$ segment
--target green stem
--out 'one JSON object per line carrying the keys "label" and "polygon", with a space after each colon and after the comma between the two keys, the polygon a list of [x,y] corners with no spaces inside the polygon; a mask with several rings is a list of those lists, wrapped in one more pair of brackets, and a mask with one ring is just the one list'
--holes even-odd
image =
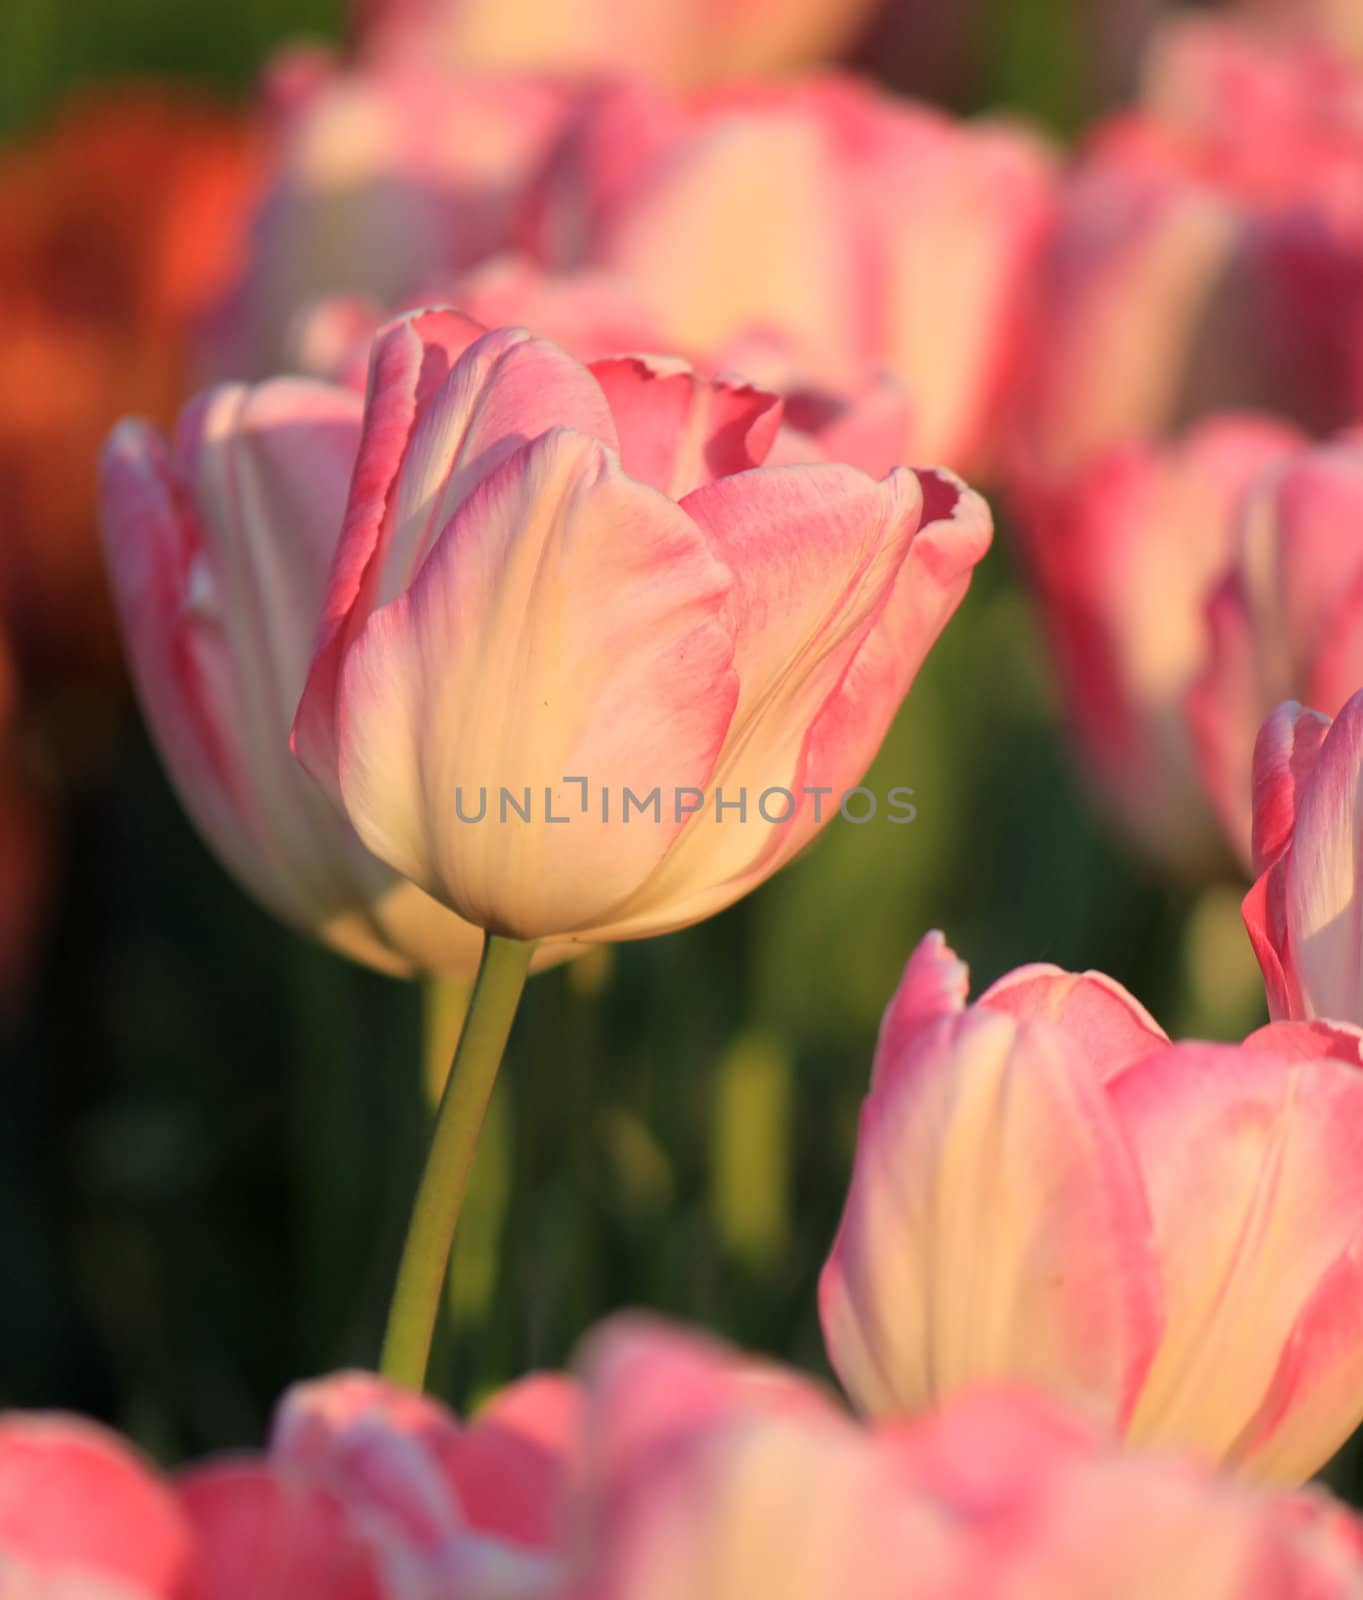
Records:
{"label": "green stem", "polygon": [[472,986],[468,979],[433,977],[426,982],[423,994],[423,1076],[429,1107],[432,1113],[438,1110],[450,1075],[451,1065],[469,1006]]}
{"label": "green stem", "polygon": [[380,1371],[390,1379],[418,1389],[424,1383],[443,1285],[474,1153],[534,950],[534,943],[487,936],[469,1008],[439,1109],[397,1276],[380,1361]]}

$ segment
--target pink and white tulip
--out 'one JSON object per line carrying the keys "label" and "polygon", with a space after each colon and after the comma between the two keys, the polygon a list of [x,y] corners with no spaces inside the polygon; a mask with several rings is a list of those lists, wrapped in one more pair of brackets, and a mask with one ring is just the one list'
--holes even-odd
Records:
{"label": "pink and white tulip", "polygon": [[190,1534],[172,1489],[116,1435],[84,1419],[52,1413],[0,1413],[0,1595],[7,1600],[98,1600],[107,1594],[130,1600],[178,1600],[193,1580],[196,1566]]}
{"label": "pink and white tulip", "polygon": [[1363,153],[1363,74],[1311,43],[1295,45],[1206,20],[1171,24],[1153,55],[1143,103],[1099,128],[1062,193],[1059,224],[1044,268],[1027,381],[1019,385],[1018,445],[1012,464],[1024,481],[1063,479],[1108,447],[1148,438],[1217,409],[1271,408],[1318,432],[1346,426],[1359,408],[1363,322],[1363,192],[1355,179]]}
{"label": "pink and white tulip", "polygon": [[690,1336],[624,1320],[594,1334],[585,1359],[587,1470],[576,1509],[580,1554],[570,1600],[931,1600],[1011,1600],[1044,1595],[1049,1600],[1167,1600],[1174,1595],[1205,1600],[1355,1600],[1363,1591],[1360,1534],[1354,1517],[1322,1496],[1272,1496],[1246,1489],[1177,1458],[1114,1451],[1098,1434],[1023,1390],[990,1390],[952,1399],[923,1421],[858,1424],[840,1413],[817,1389]]}
{"label": "pink and white tulip", "polygon": [[1258,878],[1244,901],[1244,918],[1265,980],[1271,1016],[1289,1019],[1326,1019],[1363,1024],[1363,864],[1359,851],[1359,807],[1363,789],[1363,692],[1354,693],[1334,720],[1292,702],[1281,705],[1263,725],[1254,753],[1254,863]]}
{"label": "pink and white tulip", "polygon": [[[463,317],[484,327],[521,327],[556,344],[582,362],[595,364],[627,352],[658,351],[668,343],[619,277],[590,271],[552,275],[519,256],[499,256],[445,284],[444,291],[416,299],[404,312],[440,303],[457,307]],[[752,333],[710,357],[692,351],[687,356],[698,372],[732,386],[734,372],[782,395],[781,424],[767,460],[772,464],[821,460],[846,462],[879,478],[900,464],[913,413],[905,390],[885,374],[869,379],[856,392],[840,393],[785,382],[791,377],[789,343],[772,334]],[[365,390],[372,341],[387,318],[374,301],[338,296],[318,304],[296,322],[289,363],[312,375]]]}
{"label": "pink and white tulip", "polygon": [[1304,36],[1326,44],[1356,59],[1363,59],[1363,7],[1358,0],[1238,0],[1239,7],[1250,18],[1300,37]]}
{"label": "pink and white tulip", "polygon": [[[781,401],[740,381],[701,379],[683,362],[637,357],[583,366],[557,347],[512,328],[486,334],[456,313],[432,311],[397,321],[376,340],[360,452],[315,654],[293,733],[296,752],[379,858],[476,925],[513,937],[603,940],[649,936],[704,918],[756,886],[804,846],[831,812],[815,791],[839,794],[863,775],[928,649],[956,607],[991,536],[988,508],[949,472],[896,470],[880,483],[848,466],[813,463],[762,467],[780,434]],[[624,791],[649,801],[623,820]]]}
{"label": "pink and white tulip", "polygon": [[266,1452],[210,1460],[163,1479],[115,1436],[81,1418],[13,1413],[0,1418],[0,1594],[8,1600],[430,1600],[453,1593],[465,1600],[548,1600],[564,1571],[559,1513],[577,1451],[579,1399],[568,1379],[534,1378],[512,1385],[466,1426],[434,1403],[362,1374],[341,1374],[294,1388],[283,1399]]}
{"label": "pink and white tulip", "polygon": [[821,1312],[831,1360],[855,1402],[874,1414],[916,1413],[982,1381],[1029,1382],[1133,1440],[1177,1447],[1261,1481],[1297,1483],[1321,1466],[1363,1418],[1363,1033],[1344,1025],[1273,1023],[1237,1046],[1172,1042],[1135,1000],[1110,978],[1040,966],[1018,969],[966,1006],[967,971],[935,933],[914,954],[882,1027],[844,1218],[821,1283]]}
{"label": "pink and white tulip", "polygon": [[222,387],[189,406],[170,445],[146,422],[124,421],[109,439],[102,465],[101,504],[107,562],[132,674],[146,720],[181,800],[203,837],[234,877],[277,916],[355,958],[387,971],[473,973],[482,943],[480,934],[373,858],[291,758],[288,735],[306,674],[360,437],[362,402],[353,392],[284,378],[254,388]]}
{"label": "pink and white tulip", "polygon": [[530,77],[454,77],[423,61],[409,60],[372,69],[338,67],[320,56],[295,53],[277,62],[266,88],[271,154],[238,284],[205,327],[206,355],[214,377],[260,378],[282,371],[297,320],[317,301],[338,294],[372,299],[387,310],[507,248],[524,194],[585,91]]}
{"label": "pink and white tulip", "polygon": [[524,0],[513,6],[494,0],[360,0],[358,21],[361,47],[370,55],[435,60],[460,71],[629,72],[661,82],[688,85],[818,63],[853,41],[876,0],[653,0],[643,7],[624,0],[581,0],[570,7],[559,0]]}
{"label": "pink and white tulip", "polygon": [[[1282,423],[1252,417],[1219,417],[1166,446],[1135,443],[1111,450],[1056,489],[1032,492],[1023,521],[1024,551],[1068,717],[1086,767],[1101,797],[1145,855],[1181,876],[1196,877],[1221,869],[1227,857],[1217,816],[1207,800],[1188,711],[1189,691],[1209,671],[1214,635],[1207,622],[1208,601],[1234,558],[1237,520],[1247,490],[1303,446],[1299,435]],[[1227,828],[1248,809],[1248,791],[1234,811],[1233,778],[1213,785]],[[1227,727],[1224,738],[1251,746],[1258,718],[1249,726]],[[1205,688],[1199,728],[1206,730],[1211,711]]]}
{"label": "pink and white tulip", "polygon": [[1252,770],[1255,741],[1261,723],[1280,702],[1296,699],[1332,717],[1363,683],[1363,439],[1349,438],[1299,452],[1261,473],[1242,498],[1236,515],[1232,564],[1209,601],[1208,662],[1189,696],[1188,715],[1197,743],[1202,782],[1242,860],[1251,862]]}
{"label": "pink and white tulip", "polygon": [[542,261],[558,271],[591,267],[623,277],[674,348],[711,356],[756,333],[773,333],[787,349],[788,379],[838,391],[854,390],[885,369],[909,390],[913,410],[911,457],[968,470],[989,454],[994,424],[1016,373],[1028,312],[1031,274],[1052,215],[1051,158],[1031,136],[1004,125],[969,127],[929,108],[893,100],[847,80],[816,79],[797,83],[749,85],[690,101],[670,101],[635,87],[607,88],[591,99],[552,157],[530,208],[527,239]]}

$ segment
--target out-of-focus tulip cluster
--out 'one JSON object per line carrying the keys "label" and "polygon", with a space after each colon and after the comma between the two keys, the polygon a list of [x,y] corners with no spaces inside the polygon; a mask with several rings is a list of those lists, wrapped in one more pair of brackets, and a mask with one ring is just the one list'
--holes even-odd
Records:
{"label": "out-of-focus tulip cluster", "polygon": [[808,1379],[743,1357],[684,1330],[625,1319],[601,1328],[585,1345],[579,1378],[527,1378],[495,1397],[468,1426],[430,1402],[360,1374],[342,1374],[297,1387],[282,1399],[264,1455],[204,1462],[161,1481],[113,1436],[75,1418],[13,1413],[0,1420],[0,1539],[5,1540],[5,1594],[227,1600],[287,1592],[304,1600],[631,1600],[635,1597],[723,1600],[992,1596],[1197,1596],[1199,1600],[1350,1600],[1363,1592],[1363,1524],[1322,1494],[1268,1495],[1218,1481],[1178,1456],[1117,1454],[1085,1424],[1019,1388],[982,1389],[917,1422],[858,1424]]}
{"label": "out-of-focus tulip cluster", "polygon": [[[468,1011],[439,1100],[390,1304],[377,1377],[350,1371],[289,1389],[263,1450],[162,1472],[97,1425],[54,1412],[0,1414],[0,1600],[1176,1600],[1363,1600],[1363,1526],[1343,1503],[1309,1487],[1363,1420],[1363,5],[1246,0],[1175,17],[1153,0],[1073,8],[1068,40],[1103,114],[1070,148],[1005,113],[966,118],[891,88],[980,73],[968,7],[819,0],[365,0],[340,47],[290,46],[266,69],[255,112],[221,115],[148,90],[82,105],[0,163],[0,998],[23,964],[58,828],[36,797],[65,752],[52,704],[127,667],[145,724],[185,812],[231,876],[282,923],[381,973],[449,981]],[[478,1146],[527,976],[590,947],[670,934],[725,911],[792,866],[834,821],[863,822],[916,791],[872,784],[878,754],[992,546],[995,514],[962,473],[998,495],[1006,545],[1048,651],[1077,753],[1105,807],[1177,893],[1238,870],[1271,1020],[1224,1041],[1174,1041],[1121,982],[1044,963],[1015,968],[969,1001],[967,969],[938,933],[921,938],[885,1014],[815,1314],[810,1261],[791,1274],[845,1395],[675,1325],[622,1316],[587,1336],[572,1372],[502,1386],[467,1424],[418,1391],[457,1307],[445,1279],[467,1192],[488,1199]],[[578,1090],[553,1139],[582,1147],[574,1180],[586,1191],[601,1118]],[[660,1165],[639,1121],[619,1140],[636,1172]],[[1007,577],[964,623],[1008,626]],[[661,1029],[680,991],[640,988]],[[994,687],[971,682],[952,704],[967,718]]]}

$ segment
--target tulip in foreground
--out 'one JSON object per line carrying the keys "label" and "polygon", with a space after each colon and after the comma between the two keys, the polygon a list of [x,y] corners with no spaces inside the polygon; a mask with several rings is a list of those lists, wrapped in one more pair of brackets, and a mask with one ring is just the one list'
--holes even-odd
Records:
{"label": "tulip in foreground", "polygon": [[883,1024],[842,1227],[821,1281],[821,1312],[832,1362],[856,1403],[874,1414],[918,1412],[979,1381],[1025,1381],[1057,1394],[1133,1440],[1179,1447],[1259,1480],[1296,1483],[1325,1463],[1363,1416],[1363,1033],[1344,1025],[1273,1023],[1237,1046],[1173,1042],[1113,980],[1040,966],[1018,969],[966,1006],[967,970],[935,934],[913,956]]}
{"label": "tulip in foreground", "polygon": [[533,1378],[509,1386],[468,1426],[430,1402],[363,1374],[341,1374],[294,1388],[282,1399],[266,1452],[209,1459],[164,1480],[113,1434],[78,1417],[16,1413],[0,1414],[0,1595],[16,1600],[253,1600],[286,1595],[293,1600],[431,1600],[456,1593],[463,1600],[546,1600],[559,1564],[557,1514],[577,1436],[578,1396],[569,1379]]}
{"label": "tulip in foreground", "polygon": [[1099,1434],[1025,1389],[988,1390],[950,1400],[937,1415],[913,1422],[855,1423],[812,1383],[743,1359],[688,1333],[622,1320],[595,1334],[586,1348],[582,1488],[568,1503],[581,1554],[567,1593],[573,1600],[984,1600],[1185,1600],[1356,1600],[1363,1591],[1360,1532],[1353,1516],[1321,1495],[1276,1496],[1252,1491],[1178,1458],[1117,1452]]}
{"label": "tulip in foreground", "polygon": [[281,379],[254,388],[224,387],[205,394],[186,411],[171,445],[149,423],[124,421],[111,436],[102,461],[101,504],[109,575],[143,712],[182,802],[207,841],[234,876],[281,919],[384,971],[472,974],[481,944],[479,933],[372,857],[292,760],[288,733],[303,684],[360,435],[360,397],[319,384]]}
{"label": "tulip in foreground", "polygon": [[1244,918],[1265,980],[1271,1016],[1288,1019],[1331,1019],[1363,1025],[1363,863],[1360,859],[1359,805],[1363,787],[1363,691],[1357,692],[1334,720],[1289,701],[1278,708],[1262,727],[1254,754],[1254,863],[1259,876],[1244,902]]}

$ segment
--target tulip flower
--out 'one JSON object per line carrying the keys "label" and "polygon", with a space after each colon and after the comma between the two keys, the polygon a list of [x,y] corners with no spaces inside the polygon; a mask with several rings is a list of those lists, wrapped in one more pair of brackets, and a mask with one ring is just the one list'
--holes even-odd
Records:
{"label": "tulip flower", "polygon": [[1363,1589],[1357,1519],[1322,1496],[1270,1496],[1219,1478],[1183,1459],[1116,1452],[1098,1434],[1026,1390],[989,1390],[949,1400],[940,1412],[921,1421],[857,1425],[813,1388],[682,1333],[624,1320],[593,1334],[585,1360],[584,1478],[569,1521],[584,1530],[572,1600],[742,1600],[757,1595],[793,1600],[926,1600],[1037,1595],[1052,1600],[1160,1600],[1175,1594],[1206,1600],[1258,1600],[1269,1595],[1355,1599]]}
{"label": "tulip flower", "polygon": [[186,413],[170,446],[149,423],[121,423],[105,448],[101,492],[108,568],[137,693],[178,795],[204,838],[236,879],[282,920],[383,971],[472,974],[481,945],[480,934],[374,859],[294,763],[288,732],[303,684],[360,435],[361,400],[348,391],[282,378],[254,389],[223,387],[201,397]]}
{"label": "tulip flower", "polygon": [[701,379],[684,361],[628,357],[584,367],[556,346],[513,328],[485,333],[457,313],[433,310],[396,321],[375,340],[360,451],[313,660],[293,731],[296,753],[379,859],[490,935],[404,1251],[382,1364],[388,1377],[419,1383],[468,1167],[535,942],[640,938],[699,921],[758,885],[808,842],[869,764],[923,657],[961,599],[992,532],[985,503],[947,472],[896,470],[880,483],[848,466],[811,462],[762,468],[780,433],[781,401],[740,381]]}
{"label": "tulip flower", "polygon": [[1354,531],[1363,525],[1363,439],[1348,438],[1303,451],[1261,473],[1244,495],[1237,513],[1231,566],[1209,601],[1208,661],[1188,700],[1188,715],[1197,742],[1202,781],[1243,861],[1251,861],[1252,758],[1259,725],[1281,701],[1297,700],[1333,716],[1363,681],[1363,545]]}
{"label": "tulip flower", "polygon": [[82,1419],[54,1414],[0,1413],[0,1595],[92,1595],[97,1582],[132,1600],[169,1600],[183,1592],[193,1571],[191,1539],[172,1491],[115,1434]]}
{"label": "tulip flower", "polygon": [[665,100],[636,86],[609,88],[590,98],[549,161],[528,205],[524,241],[553,270],[605,270],[623,278],[665,334],[669,348],[709,354],[759,330],[776,334],[790,349],[788,388],[802,382],[838,391],[857,390],[868,374],[886,370],[903,384],[913,400],[913,457],[967,470],[990,453],[993,427],[1015,376],[1028,314],[1031,275],[1052,215],[1050,156],[1028,135],[1007,125],[968,127],[925,107],[902,103],[845,80],[817,79],[795,83],[746,85],[690,102]]}
{"label": "tulip flower", "polygon": [[0,1416],[0,1595],[74,1600],[231,1600],[288,1593],[307,1600],[410,1600],[456,1593],[466,1600],[545,1600],[563,1565],[556,1517],[577,1448],[578,1393],[569,1379],[534,1378],[507,1387],[467,1426],[434,1404],[362,1374],[340,1374],[294,1388],[282,1400],[267,1451],[199,1462],[164,1480],[116,1436],[78,1417],[11,1413]]}
{"label": "tulip flower", "polygon": [[1363,58],[1363,10],[1356,0],[1238,0],[1239,8],[1250,18],[1292,33],[1321,41],[1354,58]]}
{"label": "tulip flower", "polygon": [[700,379],[683,363],[630,357],[585,368],[554,346],[512,328],[473,338],[465,318],[430,311],[394,323],[376,341],[363,440],[315,657],[294,730],[297,753],[380,858],[477,925],[518,940],[639,938],[692,923],[738,898],[789,859],[831,814],[810,799],[817,781],[838,794],[859,780],[930,645],[959,601],[991,535],[985,504],[946,472],[894,472],[880,484],[844,465],[760,466],[779,433],[780,401],[743,383]]}
{"label": "tulip flower", "polygon": [[1360,730],[1363,726],[1363,691],[1353,694],[1334,721],[1292,702],[1284,703],[1265,721],[1254,751],[1254,863],[1258,878],[1244,901],[1244,918],[1265,980],[1271,1016],[1280,1019],[1326,1019],[1363,1024],[1363,957],[1359,934],[1360,873],[1356,814],[1360,789]]}
{"label": "tulip flower", "polygon": [[1296,1483],[1321,1466],[1363,1417],[1363,1032],[1341,1024],[1271,1023],[1238,1046],[1171,1042],[1137,1002],[1111,979],[1038,965],[1010,974],[967,1007],[965,968],[934,933],[915,952],[882,1027],[844,1218],[821,1283],[821,1310],[830,1356],[852,1399],[872,1414],[919,1412],[967,1386],[989,1381],[1027,1382],[1059,1396],[1134,1441],[1178,1447],[1259,1480]]}
{"label": "tulip flower", "polygon": [[[1233,559],[1242,504],[1250,486],[1302,447],[1299,434],[1268,419],[1226,416],[1209,420],[1165,447],[1135,443],[1107,452],[1057,489],[1035,493],[1026,505],[1023,548],[1072,730],[1096,790],[1144,854],[1181,876],[1194,878],[1220,869],[1226,856],[1220,826],[1205,794],[1188,709],[1189,692],[1209,668],[1214,636],[1207,619],[1208,602]],[[1235,840],[1233,780],[1211,785]],[[1240,715],[1233,736],[1252,744],[1253,734]],[[1199,728],[1207,728],[1204,688]]]}
{"label": "tulip flower", "polygon": [[696,84],[753,73],[780,71],[826,59],[854,40],[873,8],[874,0],[697,0],[654,0],[644,7],[621,0],[591,0],[568,7],[559,0],[528,0],[511,7],[494,0],[359,0],[358,28],[360,48],[369,55],[439,61],[458,71],[628,72],[671,83]]}
{"label": "tulip flower", "polygon": [[[403,309],[415,312],[424,304],[445,303],[458,307],[463,318],[484,328],[517,326],[549,340],[594,368],[621,352],[658,350],[665,341],[619,279],[594,272],[549,275],[523,258],[502,255],[450,281],[447,292]],[[694,357],[697,372],[724,382],[736,371],[781,395],[780,424],[766,460],[771,464],[839,460],[881,477],[898,465],[913,414],[908,395],[895,380],[880,374],[849,394],[783,383],[790,377],[790,345],[773,334],[751,333],[708,358]],[[296,322],[290,367],[364,391],[372,342],[386,320],[375,303],[355,297],[336,297],[321,302]]]}
{"label": "tulip flower", "polygon": [[1359,333],[1363,326],[1363,193],[1354,179],[1363,153],[1363,130],[1354,111],[1363,82],[1356,68],[1310,44],[1263,38],[1223,23],[1192,20],[1170,26],[1152,56],[1143,102],[1097,129],[1061,197],[1059,223],[1043,271],[1028,379],[1017,387],[1019,413],[1013,467],[1024,479],[1063,480],[1108,447],[1153,436],[1214,409],[1273,408],[1317,432],[1348,425],[1359,403]]}
{"label": "tulip flower", "polygon": [[316,53],[291,52],[274,65],[264,95],[272,120],[272,164],[258,195],[246,260],[235,284],[221,294],[204,328],[207,355],[215,377],[259,379],[281,371],[297,318],[319,299],[338,294],[370,298],[389,309],[507,248],[522,197],[585,90],[527,77],[457,77],[443,73],[428,61],[408,60],[369,70],[338,67]]}

